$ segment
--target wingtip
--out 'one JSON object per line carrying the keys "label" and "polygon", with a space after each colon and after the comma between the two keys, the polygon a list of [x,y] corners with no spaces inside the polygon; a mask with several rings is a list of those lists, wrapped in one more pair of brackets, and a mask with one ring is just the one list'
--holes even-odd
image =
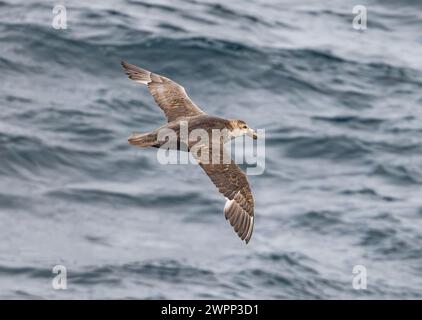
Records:
{"label": "wingtip", "polygon": [[252,237],[252,234],[249,234],[250,232],[249,230],[248,233],[249,237],[248,235],[245,239],[246,246],[248,243],[249,243]]}
{"label": "wingtip", "polygon": [[254,222],[254,217],[245,212],[245,210],[237,203],[235,199],[230,200],[226,198],[226,203],[224,207],[224,213],[226,220],[228,220],[241,240],[248,244],[252,237]]}
{"label": "wingtip", "polygon": [[247,233],[245,239],[246,244],[248,244],[251,239],[253,234],[254,222],[254,217],[251,217],[251,221],[249,222],[251,222]]}
{"label": "wingtip", "polygon": [[141,68],[135,65],[131,64],[124,60],[121,60],[121,64],[123,68],[125,73],[128,75],[129,79],[133,80],[140,83],[148,85],[147,84],[152,81],[151,80],[151,72],[147,70]]}
{"label": "wingtip", "polygon": [[124,60],[120,60],[122,61],[120,63],[122,67],[126,69],[128,62]]}

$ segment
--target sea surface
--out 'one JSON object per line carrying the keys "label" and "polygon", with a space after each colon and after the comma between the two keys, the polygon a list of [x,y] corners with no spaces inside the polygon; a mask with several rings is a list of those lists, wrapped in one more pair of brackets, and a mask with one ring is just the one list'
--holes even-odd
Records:
{"label": "sea surface", "polygon": [[[210,0],[114,0],[78,1],[0,0],[0,299],[132,299],[422,299],[422,1],[352,1]],[[163,124],[166,120],[146,88],[127,79],[119,64],[123,59],[173,79],[183,85],[193,100],[206,112],[226,118],[242,118],[253,128],[266,130],[265,172],[248,178],[255,198],[255,229],[248,246],[238,238],[223,216],[224,199],[198,165],[159,165],[155,149],[141,149],[128,145],[127,138],[132,132],[146,132]],[[353,7],[359,3],[367,8],[367,30],[353,29]],[[53,289],[53,266],[66,267],[67,290]],[[53,29],[54,5],[66,6],[67,29]]]}

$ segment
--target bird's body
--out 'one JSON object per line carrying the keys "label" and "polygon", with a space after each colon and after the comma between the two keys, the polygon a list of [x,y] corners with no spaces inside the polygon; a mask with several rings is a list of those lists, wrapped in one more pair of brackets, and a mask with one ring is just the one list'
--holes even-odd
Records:
{"label": "bird's body", "polygon": [[[151,132],[145,133],[136,133],[131,135],[128,140],[130,144],[141,147],[154,147],[159,148],[164,146],[168,147],[167,141],[160,138],[160,133],[170,130],[175,136],[177,141],[174,145],[174,149],[190,151],[218,189],[227,199],[224,211],[225,217],[229,221],[240,238],[248,243],[252,235],[254,220],[254,200],[246,176],[236,164],[231,160],[224,147],[224,143],[235,137],[246,134],[256,139],[256,133],[241,120],[231,120],[209,115],[203,111],[191,101],[183,87],[168,78],[155,74],[126,62],[121,63],[130,79],[138,82],[147,85],[156,102],[166,115],[168,122],[164,125]],[[196,136],[192,137],[191,133],[200,131],[208,139],[198,140]],[[217,136],[215,132],[221,133]],[[197,149],[198,144],[201,149]]]}
{"label": "bird's body", "polygon": [[[222,137],[224,143],[231,139],[228,133],[233,129],[229,120],[204,114],[202,115],[187,117],[181,117],[176,120],[169,122],[153,131],[145,134],[141,133],[137,134],[137,133],[131,135],[128,140],[132,144],[141,147],[154,147],[159,148],[166,142],[158,140],[159,132],[165,129],[171,129],[177,136],[177,149],[180,150],[181,134],[181,129],[185,126],[189,135],[192,131],[200,129],[206,131],[210,142],[212,139],[212,130],[218,130],[224,133],[226,129],[227,135]],[[198,141],[196,140],[190,139],[186,150],[189,151],[190,147]]]}

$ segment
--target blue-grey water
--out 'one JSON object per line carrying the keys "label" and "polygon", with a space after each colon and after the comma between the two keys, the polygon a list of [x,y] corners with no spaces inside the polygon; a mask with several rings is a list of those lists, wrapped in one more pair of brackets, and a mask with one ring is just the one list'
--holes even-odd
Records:
{"label": "blue-grey water", "polygon": [[[27,299],[99,298],[330,299],[422,298],[422,5],[420,1],[367,1],[185,0],[129,0],[81,1],[1,0],[0,13],[0,298]],[[122,59],[167,76],[184,85],[192,99],[208,113],[228,118],[241,118],[254,128],[266,129],[266,154],[265,173],[248,177],[255,197],[256,224],[250,244],[241,243],[222,213],[225,201],[199,166],[183,165],[164,166],[157,163],[156,150],[140,149],[127,145],[127,137],[134,131],[149,131],[164,123],[164,117],[146,88],[127,79],[119,64]],[[352,9],[357,4],[367,6],[367,30],[354,30]],[[67,270],[67,290],[54,290],[52,267],[63,264]],[[52,27],[54,5],[66,5],[67,29],[57,30]],[[354,289],[352,270],[357,264],[366,267],[366,290]]]}

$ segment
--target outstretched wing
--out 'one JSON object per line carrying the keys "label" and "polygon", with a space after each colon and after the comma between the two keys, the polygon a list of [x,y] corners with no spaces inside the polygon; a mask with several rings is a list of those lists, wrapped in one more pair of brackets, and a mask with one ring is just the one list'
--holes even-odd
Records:
{"label": "outstretched wing", "polygon": [[169,122],[173,121],[180,117],[186,117],[204,114],[202,110],[192,102],[183,87],[170,79],[153,73],[123,61],[121,63],[125,71],[129,78],[137,82],[147,85],[156,102],[164,112]]}
{"label": "outstretched wing", "polygon": [[[192,151],[199,164],[204,170],[218,189],[227,199],[224,209],[225,218],[229,221],[240,238],[248,243],[252,236],[254,221],[254,202],[250,187],[245,173],[238,167],[230,157],[221,143],[219,150],[220,156],[216,158],[212,154],[213,148],[202,148],[200,157]],[[209,154],[204,156],[204,151]],[[204,161],[205,158],[210,161]]]}

